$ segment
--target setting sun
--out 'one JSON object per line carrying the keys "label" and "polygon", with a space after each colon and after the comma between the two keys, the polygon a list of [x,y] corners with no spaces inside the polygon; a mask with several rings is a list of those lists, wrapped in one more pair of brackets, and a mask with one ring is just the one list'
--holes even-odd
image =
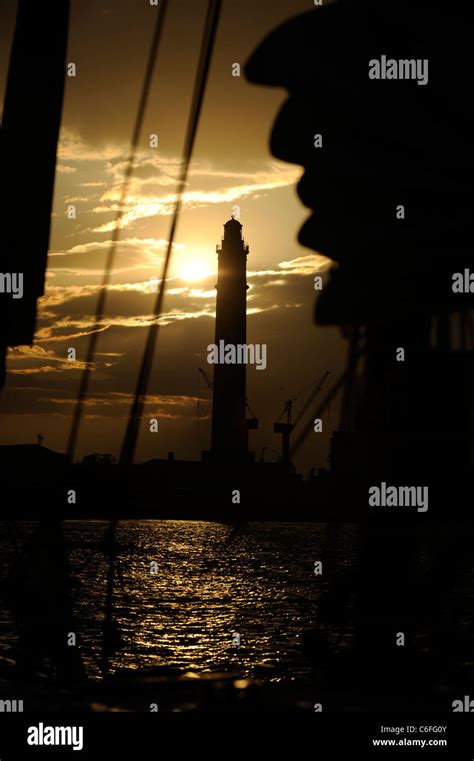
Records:
{"label": "setting sun", "polygon": [[194,256],[191,258],[184,258],[180,261],[177,262],[177,277],[187,282],[197,282],[202,280],[212,274],[212,269],[209,264],[202,256]]}

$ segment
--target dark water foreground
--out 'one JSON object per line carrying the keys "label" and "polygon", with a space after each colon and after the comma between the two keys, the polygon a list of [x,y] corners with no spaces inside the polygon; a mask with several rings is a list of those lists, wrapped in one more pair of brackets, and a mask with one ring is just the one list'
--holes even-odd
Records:
{"label": "dark water foreground", "polygon": [[[153,521],[120,521],[117,533],[117,561],[113,601],[113,618],[118,634],[109,650],[108,673],[113,685],[100,684],[108,567],[105,538],[106,521],[68,521],[64,529],[71,573],[76,634],[88,677],[103,694],[86,700],[90,704],[116,702],[121,689],[125,706],[133,707],[135,691],[138,711],[146,701],[142,679],[166,679],[159,689],[155,681],[150,692],[173,705],[189,702],[189,683],[182,685],[183,698],[176,679],[224,675],[238,690],[248,679],[259,686],[258,700],[267,701],[267,689],[287,704],[296,704],[303,695],[313,702],[322,694],[338,710],[357,710],[362,687],[371,700],[380,693],[388,695],[389,707],[406,705],[403,693],[422,695],[414,701],[423,708],[424,694],[434,695],[444,711],[457,696],[467,694],[474,675],[473,644],[474,577],[469,537],[443,527],[417,539],[417,550],[408,566],[402,550],[412,545],[401,534],[389,535],[390,556],[388,586],[381,574],[386,558],[378,539],[369,556],[360,557],[360,528],[353,524],[249,523],[237,529],[215,522]],[[4,581],[13,562],[21,558],[20,547],[36,527],[33,523],[0,523],[0,584]],[[17,634],[11,613],[4,601],[0,603],[0,663],[14,660]],[[393,610],[399,577],[402,601],[414,589],[410,615],[403,620]],[[380,602],[376,617],[372,608],[356,612],[361,588],[373,587],[369,600]],[[395,634],[401,629],[407,632],[406,648],[395,647]],[[369,558],[375,562],[365,577],[361,571]],[[363,635],[357,650],[357,624]],[[323,575],[314,573],[318,563],[322,563]],[[35,626],[42,627],[41,613],[35,620]],[[49,692],[45,701],[53,704]]]}
{"label": "dark water foreground", "polygon": [[[236,533],[230,541],[232,527],[214,523],[170,521],[125,521],[120,523],[118,533],[118,571],[114,597],[114,614],[121,638],[120,650],[111,658],[111,670],[164,667],[181,671],[229,671],[270,680],[308,677],[311,668],[302,651],[301,633],[314,623],[319,598],[326,585],[325,577],[315,577],[314,564],[326,551],[326,526],[318,524],[251,524]],[[91,676],[99,675],[99,659],[101,654],[107,564],[100,544],[107,524],[100,522],[67,522],[65,529],[74,586],[74,606],[77,619],[78,639]],[[349,569],[353,562],[353,526],[346,525],[341,529],[338,547],[330,552],[338,568]],[[2,532],[0,542],[0,567],[3,578],[13,560],[19,537],[1,523]],[[9,612],[2,606],[0,622],[0,652],[6,652],[14,643],[15,635]],[[350,630],[343,633],[333,626],[328,634],[341,648],[350,637]],[[33,527],[22,523],[19,527],[26,537]]]}

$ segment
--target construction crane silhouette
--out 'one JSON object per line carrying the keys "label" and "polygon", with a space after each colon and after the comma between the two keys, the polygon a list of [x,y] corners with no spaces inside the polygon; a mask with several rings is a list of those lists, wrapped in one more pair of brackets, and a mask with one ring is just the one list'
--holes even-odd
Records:
{"label": "construction crane silhouette", "polygon": [[[251,418],[246,421],[249,430],[254,430],[258,429],[258,419],[254,411],[249,404],[246,397],[245,403],[247,412],[248,412]],[[213,390],[214,386],[213,382],[207,373],[200,367],[197,369],[204,379],[209,389]]]}
{"label": "construction crane silhouette", "polygon": [[290,436],[293,430],[303,417],[321,390],[329,374],[327,370],[322,379],[318,381],[312,390],[308,398],[297,415],[294,421],[292,420],[293,406],[297,398],[287,400],[281,413],[274,425],[274,433],[278,433],[282,435],[282,464],[288,465],[290,461]]}

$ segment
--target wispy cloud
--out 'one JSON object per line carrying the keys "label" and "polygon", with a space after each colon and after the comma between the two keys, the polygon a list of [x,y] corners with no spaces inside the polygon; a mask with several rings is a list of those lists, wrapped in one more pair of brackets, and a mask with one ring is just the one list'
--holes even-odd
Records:
{"label": "wispy cloud", "polygon": [[[145,406],[147,415],[161,419],[175,420],[194,417],[197,402],[204,406],[210,405],[210,400],[203,397],[189,395],[148,395]],[[85,400],[86,418],[95,417],[106,417],[111,415],[123,418],[127,416],[133,400],[133,395],[121,392],[110,392],[112,393],[96,394],[90,396]],[[58,408],[63,408],[63,413],[69,416],[76,403],[74,398],[69,399],[58,396],[44,397],[44,402]],[[206,417],[204,408],[202,418]]]}
{"label": "wispy cloud", "polygon": [[307,254],[309,255],[300,256],[290,260],[280,262],[278,266],[283,270],[289,274],[308,275],[314,274],[316,272],[326,271],[332,263],[331,259],[319,254]]}
{"label": "wispy cloud", "polygon": [[[200,208],[218,204],[232,204],[245,199],[256,198],[278,189],[294,185],[301,173],[297,168],[271,160],[259,165],[249,164],[238,169],[217,167],[208,161],[200,160],[193,162],[186,191],[182,203],[190,209]],[[123,183],[128,163],[128,149],[118,145],[90,146],[76,134],[64,130],[61,135],[59,157],[71,170],[93,164],[95,178],[81,183],[79,187],[95,191],[102,187],[107,189],[99,196],[74,196],[78,203],[95,202],[90,210],[97,215],[116,214],[121,196]],[[180,166],[180,158],[164,154],[161,150],[152,155],[149,150],[137,151],[133,175],[130,182],[128,197],[121,224],[121,228],[126,228],[138,222],[158,215],[167,216],[173,213],[176,197],[174,192],[177,182]],[[93,227],[92,232],[103,234],[113,230],[116,222],[112,219]]]}
{"label": "wispy cloud", "polygon": [[[195,208],[218,204],[231,204],[246,198],[255,197],[265,191],[270,191],[285,187],[294,183],[295,177],[294,171],[289,177],[276,177],[265,182],[236,185],[212,191],[200,190],[186,192],[183,196],[183,204],[191,208]],[[168,216],[173,213],[176,200],[175,194],[168,194],[159,198],[148,198],[141,196],[133,196],[128,199],[127,208],[122,218],[121,227],[126,228],[135,222],[143,219],[160,215]],[[93,228],[93,232],[104,233],[112,231],[115,227],[115,221],[113,220],[97,227]],[[105,206],[103,204],[93,209],[94,213],[109,213],[117,210],[116,206]],[[111,200],[115,195],[114,191],[110,191],[107,195]],[[104,196],[100,200],[104,202]]]}
{"label": "wispy cloud", "polygon": [[314,253],[300,256],[290,260],[285,260],[278,263],[278,269],[272,268],[247,272],[247,277],[251,279],[280,277],[279,283],[273,282],[276,284],[284,283],[283,277],[300,276],[307,276],[324,273],[331,266],[332,262],[330,259],[322,255]]}
{"label": "wispy cloud", "polygon": [[[123,249],[128,248],[135,250],[138,246],[141,253],[147,253],[151,255],[155,254],[157,250],[161,251],[166,249],[169,242],[163,239],[146,238],[148,239],[133,238],[130,238],[119,241],[118,246]],[[79,244],[65,251],[55,251],[51,252],[50,256],[63,256],[75,254],[88,253],[100,250],[108,250],[111,245],[111,241],[94,241],[84,244]],[[185,244],[175,243],[173,248],[180,249],[185,248]]]}
{"label": "wispy cloud", "polygon": [[[8,356],[9,363],[25,363],[27,367],[14,367],[9,369],[9,373],[13,375],[31,375],[55,373],[60,373],[66,371],[81,370],[86,367],[86,363],[79,361],[75,361],[69,360],[64,357],[57,356],[54,352],[39,345],[35,344],[34,346],[21,346],[10,349]],[[31,366],[31,362],[40,362],[41,364]]]}
{"label": "wispy cloud", "polygon": [[90,145],[83,141],[79,135],[67,129],[62,129],[58,149],[58,159],[61,161],[71,162],[92,161],[105,161],[123,157],[124,151],[122,146],[110,144],[97,147]]}

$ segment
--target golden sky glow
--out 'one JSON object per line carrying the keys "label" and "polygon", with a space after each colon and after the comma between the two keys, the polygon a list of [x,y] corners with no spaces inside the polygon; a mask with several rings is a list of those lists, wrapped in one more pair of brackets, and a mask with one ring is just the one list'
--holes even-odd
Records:
{"label": "golden sky glow", "polygon": [[[175,244],[147,413],[154,405],[163,421],[159,441],[141,437],[137,459],[161,456],[174,449],[178,457],[198,458],[209,443],[210,394],[196,370],[205,363],[207,345],[213,340],[217,262],[216,249],[235,204],[240,206],[244,237],[250,248],[248,263],[248,341],[268,344],[268,369],[263,373],[248,372],[248,396],[261,421],[260,431],[252,435],[252,449],[280,448],[271,430],[285,398],[307,388],[326,369],[336,370],[343,358],[336,331],[316,329],[311,321],[314,303],[313,276],[327,268],[328,260],[296,244],[297,231],[309,214],[296,198],[295,187],[302,169],[274,160],[268,149],[268,134],[285,96],[283,92],[251,87],[244,79],[231,77],[232,62],[244,63],[261,38],[278,23],[308,8],[308,2],[287,0],[257,4],[252,0],[226,2],[196,147]],[[120,195],[150,31],[147,4],[73,0],[69,58],[77,63],[78,78],[68,80],[60,143],[46,293],[41,301],[36,344],[10,351],[8,384],[0,402],[3,424],[2,443],[34,441],[41,430],[47,447],[64,451],[70,419]],[[173,4],[127,204],[93,372],[87,422],[80,438],[79,456],[93,450],[114,452],[121,437],[167,246],[170,221],[205,2],[179,0]],[[13,13],[2,9],[0,16],[0,71],[4,71],[11,41]],[[325,442],[315,451],[303,452],[302,465],[325,464]],[[159,133],[159,150],[149,149],[147,135]],[[69,346],[77,349],[77,363],[66,360]],[[196,399],[201,399],[201,425],[196,427]],[[74,203],[78,218],[68,219],[65,210]]]}

